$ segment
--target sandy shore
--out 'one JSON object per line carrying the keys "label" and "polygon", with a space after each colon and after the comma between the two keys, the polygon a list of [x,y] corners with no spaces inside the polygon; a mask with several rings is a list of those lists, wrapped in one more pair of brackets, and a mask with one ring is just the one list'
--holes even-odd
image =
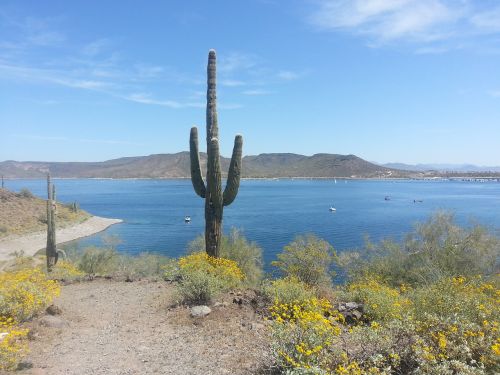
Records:
{"label": "sandy shore", "polygon": [[[12,253],[16,252],[23,251],[26,256],[31,256],[41,249],[46,248],[46,232],[39,232],[20,236],[12,236],[0,239],[0,261],[7,260],[12,258]],[[120,219],[113,219],[93,216],[82,223],[69,227],[58,229],[56,233],[57,244],[59,244],[95,234],[104,230],[114,224],[122,222]]]}

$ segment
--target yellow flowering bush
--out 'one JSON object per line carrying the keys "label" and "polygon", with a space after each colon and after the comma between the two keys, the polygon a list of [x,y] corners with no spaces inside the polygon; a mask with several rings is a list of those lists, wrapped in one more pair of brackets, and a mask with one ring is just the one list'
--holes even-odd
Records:
{"label": "yellow flowering bush", "polygon": [[19,323],[32,317],[43,310],[52,302],[53,298],[59,294],[60,290],[58,283],[53,280],[49,280],[43,271],[37,268],[27,268],[17,271],[0,273],[0,370],[5,370],[14,369],[16,365],[22,357],[27,352],[27,347],[25,339],[29,330],[19,328]]}
{"label": "yellow flowering bush", "polygon": [[[51,279],[56,280],[74,280],[79,279],[85,276],[85,273],[83,272],[71,262],[66,260],[59,260],[56,265],[52,270],[47,276]],[[45,266],[42,266],[42,270],[46,268]]]}
{"label": "yellow flowering bush", "polygon": [[364,303],[365,314],[368,319],[379,321],[384,320],[401,319],[403,315],[407,312],[411,304],[410,300],[406,297],[403,291],[406,291],[406,287],[394,288],[387,285],[373,278],[368,279],[350,284],[347,288],[347,292],[343,298],[347,300],[352,300]]}
{"label": "yellow flowering bush", "polygon": [[58,296],[60,292],[60,288],[57,282],[53,280],[49,280],[47,277],[40,269],[33,268],[31,269],[24,269],[19,271],[2,273],[0,275],[0,317],[12,318],[19,322],[29,319],[43,310],[46,306],[50,304],[54,297]]}
{"label": "yellow flowering bush", "polygon": [[334,309],[329,301],[322,299],[313,298],[300,302],[282,304],[277,301],[270,309],[272,318],[273,350],[274,355],[280,365],[286,368],[299,368],[313,370],[321,369],[329,361],[328,350],[335,337],[340,335],[341,331],[340,324],[343,320],[343,316]]}
{"label": "yellow flowering bush", "polygon": [[0,317],[0,370],[13,370],[19,361],[27,351],[27,345],[24,339],[28,335],[28,330],[18,328],[15,324],[14,320],[11,318]]}
{"label": "yellow flowering bush", "polygon": [[269,301],[282,304],[299,303],[312,299],[315,295],[315,290],[310,286],[294,277],[288,277],[286,278],[269,281],[263,285],[262,290],[263,293]]}
{"label": "yellow flowering bush", "polygon": [[211,257],[204,252],[197,252],[189,255],[185,257],[181,257],[178,261],[180,280],[178,287],[178,291],[183,302],[208,302],[218,293],[238,287],[244,279],[246,277],[238,266],[236,262],[228,259]]}
{"label": "yellow flowering bush", "polygon": [[[452,277],[443,279],[431,285],[410,288],[406,286],[392,287],[372,278],[347,285],[340,294],[343,298],[352,297],[364,304],[366,313],[363,319],[350,326],[342,324],[342,319],[336,320],[334,335],[322,335],[329,330],[324,327],[331,313],[330,308],[322,309],[310,301],[299,304],[275,304],[271,309],[273,318],[273,339],[276,359],[279,365],[290,370],[294,374],[436,374],[487,374],[500,373],[500,289],[498,285],[498,278],[485,281],[481,278]],[[296,324],[303,321],[315,323],[308,326]],[[311,310],[317,314],[299,314]]]}

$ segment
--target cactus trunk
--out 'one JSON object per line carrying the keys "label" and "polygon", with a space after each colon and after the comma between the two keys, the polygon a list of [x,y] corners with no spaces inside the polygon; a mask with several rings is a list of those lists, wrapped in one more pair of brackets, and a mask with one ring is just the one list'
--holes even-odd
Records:
{"label": "cactus trunk", "polygon": [[48,196],[47,203],[47,244],[46,249],[47,271],[50,272],[57,262],[58,257],[56,245],[56,225],[55,218],[56,214],[55,210],[56,206],[55,197],[55,186],[51,184],[50,176],[48,173],[47,178],[47,192]]}
{"label": "cactus trunk", "polygon": [[206,185],[203,179],[199,160],[198,139],[198,132],[196,127],[191,128],[190,141],[191,173],[191,178],[195,192],[201,197],[205,199],[205,242],[207,255],[219,257],[222,234],[222,227],[223,207],[233,203],[238,191],[241,173],[242,139],[240,135],[236,136],[227,183],[224,192],[222,190],[219,147],[216,102],[216,55],[214,50],[210,50],[208,59],[207,76],[207,98],[206,121],[207,143],[207,164]]}

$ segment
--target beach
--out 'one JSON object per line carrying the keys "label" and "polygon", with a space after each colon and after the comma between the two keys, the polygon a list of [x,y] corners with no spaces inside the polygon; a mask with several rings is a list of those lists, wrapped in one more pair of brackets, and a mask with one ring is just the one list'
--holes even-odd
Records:
{"label": "beach", "polygon": [[[41,249],[46,248],[47,235],[46,231],[21,235],[10,236],[0,239],[0,261],[10,260],[15,252],[23,252],[25,256],[32,256]],[[57,245],[80,238],[92,235],[102,231],[115,224],[122,222],[122,220],[92,216],[83,222],[75,225],[57,229],[56,233]]]}

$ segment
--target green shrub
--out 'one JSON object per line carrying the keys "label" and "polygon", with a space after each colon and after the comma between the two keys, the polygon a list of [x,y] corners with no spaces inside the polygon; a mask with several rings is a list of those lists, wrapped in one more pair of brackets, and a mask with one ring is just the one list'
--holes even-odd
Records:
{"label": "green shrub", "polygon": [[209,302],[219,293],[239,287],[244,279],[245,276],[238,266],[236,262],[228,259],[211,257],[204,252],[197,252],[179,259],[178,263],[180,279],[178,290],[179,295],[182,301],[188,303],[204,303]]}
{"label": "green shrub", "polygon": [[315,292],[313,288],[298,279],[291,277],[286,277],[288,278],[274,280],[265,282],[262,287],[262,291],[264,295],[270,302],[288,304],[296,302],[301,303],[307,300],[310,300],[315,297]]}
{"label": "green shrub", "polygon": [[107,248],[87,247],[83,252],[77,262],[78,268],[83,272],[93,278],[96,275],[108,275],[112,274],[115,269],[115,262],[119,254],[113,249]]}
{"label": "green shrub", "polygon": [[26,188],[22,188],[17,195],[22,198],[30,199],[34,198],[34,196],[32,192]]}
{"label": "green shrub", "polygon": [[280,269],[284,276],[292,277],[312,286],[331,285],[333,273],[331,269],[337,257],[333,247],[326,241],[310,234],[311,235],[300,236],[296,237],[294,241],[284,247],[284,251],[277,255],[278,260],[271,263]]}
{"label": "green shrub", "polygon": [[165,256],[148,253],[142,253],[137,256],[119,255],[114,260],[110,271],[111,271],[114,276],[123,277],[129,280],[133,280],[143,278],[159,279],[164,277],[165,269],[169,264],[176,263],[176,261]]}
{"label": "green shrub", "polygon": [[177,287],[177,292],[181,301],[190,304],[202,304],[210,302],[214,297],[226,289],[226,287],[222,280],[213,275],[207,273],[201,270],[190,270],[192,271],[182,273],[182,278]]}
{"label": "green shrub", "polygon": [[[256,243],[248,241],[238,229],[233,228],[228,236],[223,236],[221,243],[221,257],[235,261],[238,265],[238,266],[245,275],[245,284],[249,286],[256,286],[262,278],[263,271],[262,250]],[[192,253],[205,251],[205,243],[204,236],[200,235],[188,245],[188,252]]]}
{"label": "green shrub", "polygon": [[406,240],[400,244],[390,240],[384,240],[377,244],[368,243],[361,252],[342,255],[342,262],[352,280],[369,278],[375,276],[394,286],[403,284],[416,285],[429,285],[443,278],[459,276],[471,277],[477,275],[490,276],[500,271],[500,239],[479,225],[469,228],[462,228],[456,225],[452,215],[445,213],[437,213],[431,219],[424,223],[417,224],[415,230],[407,236]]}

